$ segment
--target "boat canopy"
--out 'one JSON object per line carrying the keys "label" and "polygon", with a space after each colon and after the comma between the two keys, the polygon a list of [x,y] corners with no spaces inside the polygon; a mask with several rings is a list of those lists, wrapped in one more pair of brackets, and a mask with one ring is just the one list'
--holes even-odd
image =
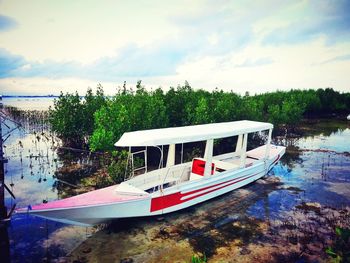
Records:
{"label": "boat canopy", "polygon": [[118,142],[117,141],[114,146],[121,147],[156,146],[161,145],[166,145],[199,141],[229,137],[249,133],[272,129],[273,125],[270,123],[243,120],[241,121],[227,122],[217,123],[198,125],[178,127],[146,130],[130,132],[125,132]]}

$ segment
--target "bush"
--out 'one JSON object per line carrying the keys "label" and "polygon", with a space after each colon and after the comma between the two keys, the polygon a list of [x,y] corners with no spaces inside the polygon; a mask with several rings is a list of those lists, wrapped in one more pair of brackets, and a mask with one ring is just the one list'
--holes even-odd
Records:
{"label": "bush", "polygon": [[123,182],[128,174],[127,163],[127,152],[122,151],[124,152],[114,152],[114,158],[110,164],[107,168],[107,171],[113,182],[116,184]]}
{"label": "bush", "polygon": [[305,116],[313,116],[328,115],[334,113],[340,113],[344,114],[350,112],[350,93],[340,93],[330,88],[315,90],[292,90],[287,92],[279,91],[251,96],[247,93],[244,97],[232,92],[224,92],[217,89],[212,92],[201,90],[193,90],[187,81],[183,86],[171,88],[165,93],[159,88],[153,91],[148,91],[141,85],[141,81],[137,81],[136,90],[126,89],[126,83],[113,98],[105,98],[102,87],[98,86],[95,96],[90,88],[86,94],[85,99],[81,99],[77,93],[61,95],[55,102],[54,108],[50,110],[50,120],[52,128],[63,141],[81,147],[88,139],[90,150],[113,151],[115,142],[119,140],[123,133],[130,131],[168,127],[175,127],[189,125],[246,119],[260,121],[269,121],[278,127],[282,125],[295,126]]}
{"label": "bush", "polygon": [[125,132],[146,129],[167,127],[169,124],[168,118],[166,114],[166,109],[163,92],[159,88],[155,91],[148,92],[141,86],[141,82],[138,82],[136,93],[131,90],[122,89],[117,94],[95,113],[95,129],[89,142],[90,146],[93,151],[100,150],[114,150],[114,144]]}
{"label": "bush", "polygon": [[50,116],[50,121],[53,131],[56,132],[57,136],[63,140],[64,144],[76,147],[82,146],[84,142],[84,120],[83,105],[77,92],[74,94],[65,94],[61,93],[58,99],[54,101],[54,109],[49,108]]}
{"label": "bush", "polygon": [[52,129],[63,142],[66,145],[78,148],[80,148],[84,146],[93,132],[94,128],[94,113],[106,104],[106,100],[104,96],[103,89],[100,84],[97,88],[96,95],[94,95],[91,89],[88,89],[84,99],[80,98],[77,92],[73,94],[68,93],[63,95],[62,91],[60,95],[54,102],[54,107],[49,109],[49,119]]}

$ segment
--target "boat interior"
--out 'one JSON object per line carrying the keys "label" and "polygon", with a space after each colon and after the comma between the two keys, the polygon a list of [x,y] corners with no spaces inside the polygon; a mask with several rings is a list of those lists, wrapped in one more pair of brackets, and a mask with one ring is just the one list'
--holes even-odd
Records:
{"label": "boat interior", "polygon": [[[166,166],[162,168],[163,162],[163,152],[161,152],[161,159],[158,169],[150,171],[147,170],[147,150],[136,152],[136,154],[143,153],[146,165],[133,169],[129,178],[119,186],[117,191],[125,192],[122,190],[127,187],[129,192],[134,187],[136,192],[141,191],[151,193],[162,190],[169,187],[187,182],[202,179],[206,176],[220,176],[223,172],[247,168],[259,163],[264,162],[269,156],[273,156],[274,152],[274,146],[270,144],[271,138],[271,134],[269,131],[267,142],[263,145],[257,147],[247,151],[247,144],[248,134],[242,134],[237,136],[235,150],[236,151],[213,156],[213,140],[206,140],[205,152],[203,157],[194,157],[191,161],[175,164],[175,145],[169,145],[169,148],[166,160]],[[129,164],[133,165],[135,153],[129,153],[130,160]],[[144,173],[137,175],[133,172],[143,170]]]}

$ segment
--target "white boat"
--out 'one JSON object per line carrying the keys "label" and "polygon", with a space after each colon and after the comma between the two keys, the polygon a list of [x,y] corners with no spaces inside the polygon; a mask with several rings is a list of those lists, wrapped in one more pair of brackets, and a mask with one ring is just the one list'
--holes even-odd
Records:
{"label": "white boat", "polygon": [[[239,121],[180,127],[148,130],[124,133],[115,146],[129,148],[130,158],[132,164],[135,154],[141,155],[145,158],[144,167],[138,168],[144,170],[143,174],[135,175],[134,170],[128,179],[120,184],[68,198],[31,206],[17,210],[17,213],[26,213],[61,222],[82,225],[89,225],[96,224],[117,218],[141,217],[158,215],[176,211],[198,204],[236,189],[253,182],[267,174],[270,169],[278,162],[285,152],[285,147],[272,145],[271,140],[273,125],[268,123],[249,121]],[[205,155],[187,162],[182,162],[183,150],[183,144],[199,141],[205,142]],[[214,140],[233,136],[237,142],[232,147],[232,152],[213,156]],[[157,147],[161,153],[159,169],[148,171],[147,160],[147,147]],[[247,150],[248,134],[266,131],[267,137],[265,144],[254,149]],[[177,143],[182,146],[181,161],[175,163],[176,147]],[[145,147],[142,151],[132,152],[132,147]],[[167,149],[167,157],[163,159],[163,149]],[[167,165],[162,166],[165,160]]]}

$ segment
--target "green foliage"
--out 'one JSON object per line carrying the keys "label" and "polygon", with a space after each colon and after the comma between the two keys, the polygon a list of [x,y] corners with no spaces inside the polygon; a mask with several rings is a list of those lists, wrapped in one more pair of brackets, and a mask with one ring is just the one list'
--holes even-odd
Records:
{"label": "green foliage", "polygon": [[83,118],[83,106],[80,99],[78,93],[72,94],[65,94],[61,93],[58,99],[54,101],[54,109],[50,109],[50,121],[52,128],[63,141],[69,141],[75,146],[81,145],[83,142],[83,127],[84,123]]}
{"label": "green foliage", "polygon": [[200,148],[196,147],[194,147],[190,152],[186,153],[185,152],[184,160],[185,162],[190,161],[191,161],[195,158],[201,157],[203,154],[203,153]]}
{"label": "green foliage", "polygon": [[299,103],[295,100],[292,98],[291,100],[285,101],[283,102],[282,107],[282,113],[283,119],[284,117],[283,123],[291,125],[293,125],[297,124],[297,122],[301,120],[302,117],[305,110],[305,108],[304,104]]}
{"label": "green foliage", "polygon": [[172,87],[165,93],[159,88],[153,91],[147,91],[138,80],[135,90],[126,88],[126,82],[112,98],[105,98],[102,87],[98,86],[95,96],[89,88],[84,99],[80,98],[77,93],[61,95],[55,102],[54,109],[50,110],[50,119],[52,127],[59,137],[79,146],[88,140],[89,146],[91,150],[113,151],[115,142],[121,137],[124,132],[138,130],[180,126],[246,119],[271,122],[276,126],[286,125],[293,127],[305,116],[329,115],[333,113],[349,114],[350,110],[350,93],[340,93],[329,88],[316,90],[292,90],[287,92],[279,91],[251,96],[247,92],[244,97],[233,92],[226,92],[216,89],[212,92],[201,90],[193,90],[187,81],[183,86]]}
{"label": "green foliage", "polygon": [[91,89],[88,89],[84,99],[80,98],[77,92],[74,94],[65,94],[61,93],[57,100],[54,101],[54,107],[49,109],[50,118],[49,119],[53,130],[63,141],[67,145],[77,147],[81,147],[85,143],[87,138],[91,135],[94,129],[94,113],[106,104],[106,102],[101,84],[97,88],[96,96],[94,95]]}
{"label": "green foliage", "polygon": [[113,157],[111,164],[107,167],[107,171],[113,182],[113,183],[117,184],[123,182],[128,169],[126,169],[127,167],[127,159],[128,153],[125,151],[119,152],[115,151],[112,153]]}
{"label": "green foliage", "polygon": [[193,124],[197,124],[210,123],[210,114],[209,116],[210,109],[208,105],[207,99],[205,97],[201,97],[198,101],[198,103],[194,111],[194,113],[192,119],[193,120],[192,122]]}
{"label": "green foliage", "polygon": [[205,255],[203,257],[195,255],[193,255],[191,259],[191,262],[194,263],[203,263],[207,262],[207,259]]}
{"label": "green foliage", "polygon": [[84,123],[84,132],[86,135],[90,135],[93,133],[94,129],[94,115],[97,110],[106,105],[106,100],[104,94],[103,87],[99,84],[96,91],[96,95],[94,95],[91,89],[88,89],[83,101]]}
{"label": "green foliage", "polygon": [[107,104],[94,113],[95,129],[89,142],[91,150],[113,150],[115,142],[121,137],[124,132],[147,129],[167,127],[169,124],[168,117],[167,117],[163,91],[159,89],[154,91],[148,92],[141,86],[141,82],[138,82],[136,93],[131,90],[127,90],[124,86],[123,90],[118,92],[113,98],[107,101]]}
{"label": "green foliage", "polygon": [[335,228],[336,238],[335,242],[332,247],[327,247],[325,251],[331,258],[332,256],[332,261],[336,263],[346,262],[350,262],[350,229],[349,229],[337,227]]}

